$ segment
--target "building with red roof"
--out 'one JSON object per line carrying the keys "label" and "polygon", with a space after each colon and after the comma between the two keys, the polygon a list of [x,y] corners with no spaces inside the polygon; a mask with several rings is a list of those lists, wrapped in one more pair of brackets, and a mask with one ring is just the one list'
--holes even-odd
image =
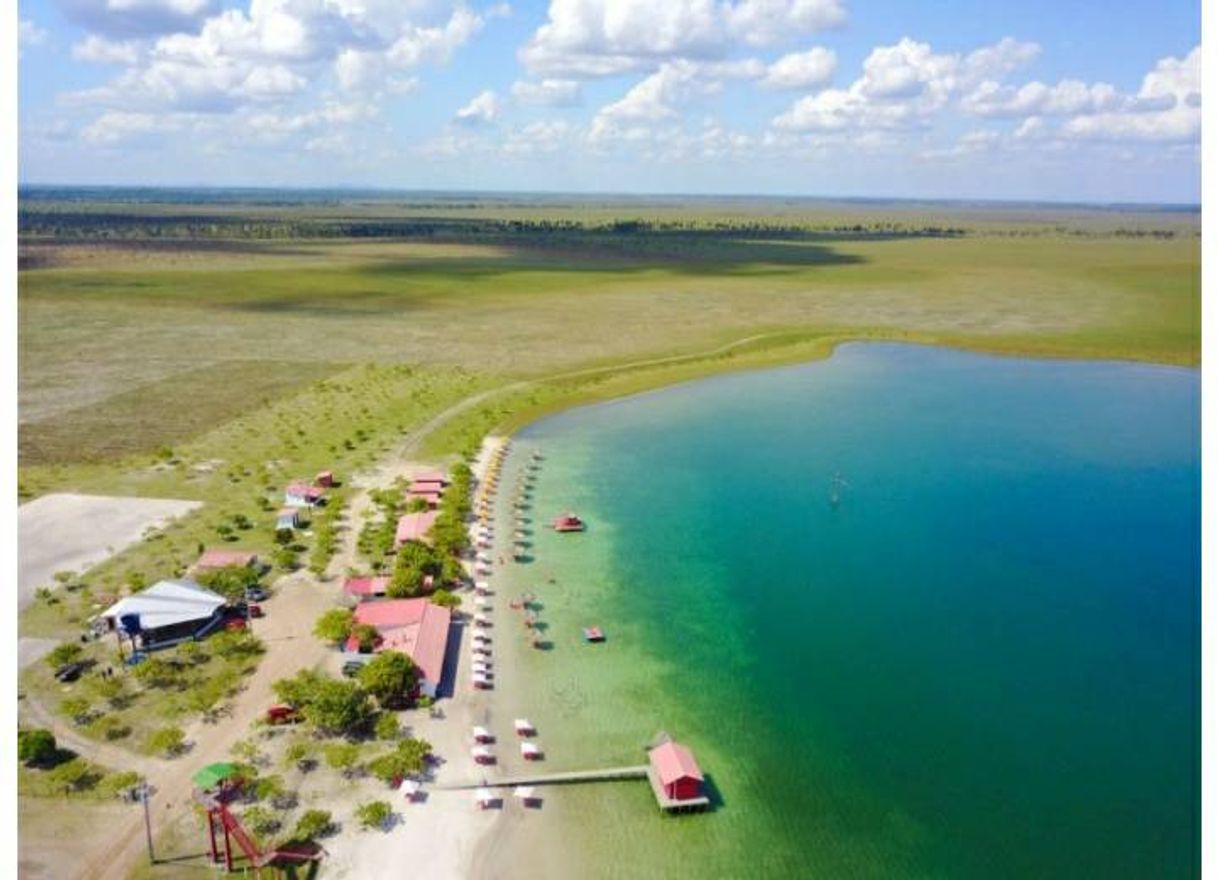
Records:
{"label": "building with red roof", "polygon": [[657,789],[657,795],[670,802],[696,802],[704,799],[703,794],[704,777],[689,749],[670,740],[650,750],[649,758],[652,783]]}
{"label": "building with red roof", "polygon": [[[408,655],[419,669],[422,693],[434,698],[441,681],[446,653],[451,616],[450,610],[434,604],[423,598],[411,599],[398,599],[361,603],[354,610],[354,623],[370,625],[377,630],[379,638],[374,651],[392,650]],[[358,641],[352,637],[346,646],[348,652],[358,651]]]}
{"label": "building with red roof", "polygon": [[285,504],[289,506],[314,506],[322,502],[326,491],[322,488],[299,482],[288,486],[285,491]]}
{"label": "building with red roof", "polygon": [[436,511],[430,510],[426,511],[405,514],[398,521],[395,537],[395,547],[399,547],[407,541],[412,540],[430,543],[429,532],[436,520],[438,515]]}
{"label": "building with red roof", "polygon": [[258,559],[256,554],[250,551],[234,550],[212,549],[204,552],[192,567],[196,571],[204,571],[235,567],[253,567],[257,565]]}
{"label": "building with red roof", "polygon": [[411,480],[415,483],[422,483],[437,484],[442,488],[448,484],[447,475],[442,471],[425,471],[414,475]]}
{"label": "building with red roof", "polygon": [[389,576],[378,576],[374,577],[357,577],[347,578],[344,583],[344,592],[361,600],[385,596],[390,580]]}

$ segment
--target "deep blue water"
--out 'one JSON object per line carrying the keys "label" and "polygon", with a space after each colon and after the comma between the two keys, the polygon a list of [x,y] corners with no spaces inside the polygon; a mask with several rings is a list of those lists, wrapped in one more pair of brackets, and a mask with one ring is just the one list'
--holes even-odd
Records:
{"label": "deep blue water", "polygon": [[[588,813],[585,847],[610,876],[668,876],[701,869],[705,876],[1195,877],[1199,858],[1199,373],[1194,370],[1103,362],[1032,361],[902,345],[852,344],[811,365],[711,379],[555,416],[523,431],[518,446],[547,451],[538,508],[577,508],[593,525],[580,544],[539,537],[537,563],[588,586],[554,598],[552,620],[596,620],[612,634],[595,667],[563,666],[597,710],[567,721],[586,739],[626,743],[663,726],[693,745],[711,772],[724,805],[710,816],[659,824],[601,794],[579,806]],[[839,471],[845,481],[837,507],[830,502],[830,481]]]}

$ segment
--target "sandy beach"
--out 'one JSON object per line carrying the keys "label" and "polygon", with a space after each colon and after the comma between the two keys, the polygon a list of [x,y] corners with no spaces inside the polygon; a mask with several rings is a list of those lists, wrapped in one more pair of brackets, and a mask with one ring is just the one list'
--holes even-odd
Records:
{"label": "sandy beach", "polygon": [[[487,579],[492,585],[488,614],[493,624],[483,630],[490,635],[495,688],[476,690],[471,681],[474,593],[464,592],[462,610],[468,618],[454,629],[449,651],[451,694],[438,701],[436,717],[413,713],[411,735],[426,739],[442,759],[417,802],[411,802],[400,792],[387,789],[383,796],[393,804],[396,820],[387,831],[347,832],[327,843],[326,875],[337,877],[381,876],[388,865],[409,865],[413,876],[433,878],[494,877],[514,875],[536,864],[532,856],[522,862],[519,842],[533,839],[542,822],[546,807],[525,809],[508,788],[494,789],[500,798],[493,808],[478,809],[472,788],[449,789],[445,786],[476,784],[484,779],[490,782],[526,769],[513,727],[520,682],[513,680],[513,656],[521,647],[519,612],[509,609],[509,599],[499,586],[500,554],[507,559],[512,547],[503,523],[497,523],[493,551],[496,574]],[[477,765],[472,756],[474,725],[486,727],[497,738],[490,746],[498,761],[492,765]],[[504,438],[488,437],[472,467],[480,487],[485,479],[495,452],[507,442]],[[334,817],[354,829],[355,817],[338,814]]]}

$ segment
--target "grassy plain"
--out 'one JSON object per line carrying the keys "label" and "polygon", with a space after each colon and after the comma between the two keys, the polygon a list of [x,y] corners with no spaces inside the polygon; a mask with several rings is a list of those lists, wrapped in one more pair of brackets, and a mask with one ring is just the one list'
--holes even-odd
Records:
{"label": "grassy plain", "polygon": [[[489,429],[512,429],[550,410],[714,373],[822,357],[844,339],[899,339],[1002,352],[1192,364],[1199,362],[1199,241],[1195,214],[927,206],[808,205],[804,203],[448,202],[429,204],[161,205],[163,216],[292,221],[285,227],[202,227],[189,240],[166,235],[146,204],[22,204],[35,217],[20,245],[20,494],[23,499],[58,490],[198,499],[206,506],[90,571],[83,588],[54,603],[38,602],[22,616],[22,633],[73,639],[100,601],[128,586],[182,572],[204,546],[229,544],[271,555],[275,509],[285,483],[327,468],[349,477],[410,440],[413,450],[438,458],[469,451]],[[402,217],[551,221],[576,225],[562,233],[474,228],[474,241],[453,240],[452,232],[408,238],[259,237],[298,230],[297,222]],[[135,230],[100,240],[88,224],[56,233],[57,211],[135,217]],[[681,229],[608,231],[593,226],[637,217]],[[23,685],[48,698],[55,690],[46,669],[36,668],[23,677]]]}

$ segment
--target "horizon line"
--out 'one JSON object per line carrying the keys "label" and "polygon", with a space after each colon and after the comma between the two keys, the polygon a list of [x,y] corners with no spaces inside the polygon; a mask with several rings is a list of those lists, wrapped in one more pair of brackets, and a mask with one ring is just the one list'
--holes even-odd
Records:
{"label": "horizon line", "polygon": [[186,184],[74,183],[19,182],[17,187],[19,200],[24,190],[92,190],[131,191],[142,190],[172,192],[201,191],[219,193],[326,193],[356,195],[472,196],[517,197],[605,198],[627,200],[661,199],[670,200],[686,199],[739,201],[744,200],[770,201],[789,200],[830,202],[940,204],[967,206],[1006,206],[1109,209],[1142,209],[1161,208],[1201,212],[1202,202],[1117,200],[1093,201],[1077,199],[974,197],[964,196],[881,196],[778,193],[648,192],[577,190],[537,190],[394,187],[346,184],[326,185]]}

